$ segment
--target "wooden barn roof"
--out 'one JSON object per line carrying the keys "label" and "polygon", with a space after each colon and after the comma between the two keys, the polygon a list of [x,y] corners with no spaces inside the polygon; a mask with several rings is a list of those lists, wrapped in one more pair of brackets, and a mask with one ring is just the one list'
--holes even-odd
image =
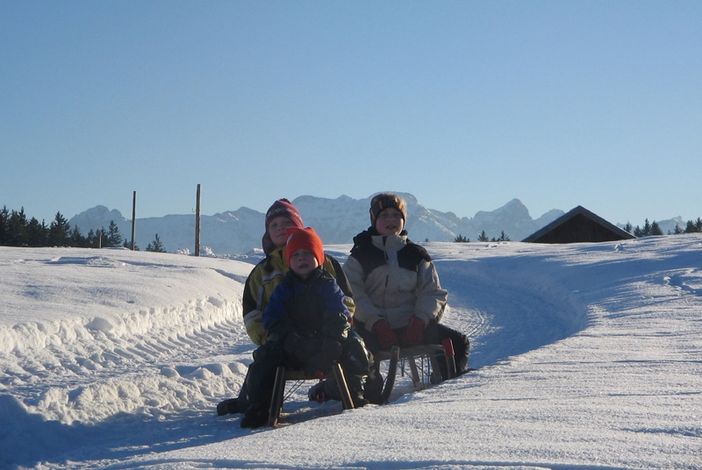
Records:
{"label": "wooden barn roof", "polygon": [[632,234],[620,228],[581,206],[578,206],[524,239],[523,242],[548,243],[598,242],[636,238]]}

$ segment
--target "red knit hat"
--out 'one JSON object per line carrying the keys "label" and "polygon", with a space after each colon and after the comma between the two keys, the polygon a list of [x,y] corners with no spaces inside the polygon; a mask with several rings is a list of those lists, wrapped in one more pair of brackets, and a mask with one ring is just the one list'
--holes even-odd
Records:
{"label": "red knit hat", "polygon": [[304,227],[304,223],[300,214],[296,207],[286,198],[281,198],[273,203],[267,211],[265,217],[265,232],[262,238],[262,246],[265,253],[269,254],[276,248],[272,241],[268,232],[268,228],[270,221],[277,217],[286,217],[293,223],[294,227],[300,228]]}
{"label": "red knit hat", "polygon": [[302,249],[307,250],[313,253],[320,266],[324,263],[325,257],[322,241],[313,228],[308,227],[304,228],[291,228],[288,232],[289,234],[285,249],[284,258],[287,265],[290,266],[290,259],[295,252]]}

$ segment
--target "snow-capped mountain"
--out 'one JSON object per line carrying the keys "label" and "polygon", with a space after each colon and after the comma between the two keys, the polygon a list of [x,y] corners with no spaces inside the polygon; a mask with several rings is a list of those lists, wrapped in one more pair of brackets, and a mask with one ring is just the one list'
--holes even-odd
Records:
{"label": "snow-capped mountain", "polygon": [[[479,211],[473,218],[459,217],[455,214],[427,208],[420,204],[412,194],[400,193],[407,201],[409,214],[407,228],[411,238],[417,241],[453,241],[459,234],[475,241],[483,230],[489,238],[499,237],[502,231],[512,240],[520,240],[562,215],[563,211],[555,209],[533,220],[526,207],[518,198],[493,211]],[[356,199],[343,195],[335,199],[323,198],[305,195],[292,200],[300,211],[306,224],[315,227],[326,244],[340,244],[351,243],[353,236],[369,226],[368,209],[372,195],[363,199]],[[236,210],[201,216],[201,244],[210,248],[217,254],[232,254],[247,253],[260,247],[265,214],[245,207]],[[194,249],[195,218],[192,214],[145,218],[136,218],[136,243],[143,249],[152,241],[157,233],[168,251]],[[111,220],[115,222],[124,238],[130,238],[132,223],[116,210],[110,210],[104,206],[97,206],[72,217],[69,222],[73,226],[77,226],[83,234],[109,225]]]}

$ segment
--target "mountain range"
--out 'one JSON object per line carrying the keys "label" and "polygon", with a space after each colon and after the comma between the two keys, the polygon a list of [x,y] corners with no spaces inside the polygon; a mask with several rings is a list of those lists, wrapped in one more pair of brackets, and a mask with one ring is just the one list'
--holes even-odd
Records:
{"label": "mountain range", "polygon": [[[521,240],[565,213],[561,210],[553,209],[535,219],[531,217],[527,208],[519,199],[513,199],[501,207],[492,211],[479,211],[472,218],[460,217],[451,212],[444,212],[423,207],[412,194],[400,193],[408,203],[408,214],[407,229],[412,240],[419,241],[453,241],[459,234],[475,242],[483,230],[489,238],[500,237],[502,231],[512,240]],[[326,244],[346,244],[352,242],[353,236],[369,226],[368,209],[372,195],[363,199],[356,199],[343,195],[335,199],[323,198],[306,195],[297,198],[292,201],[299,210],[306,225],[314,226]],[[248,253],[260,248],[265,214],[246,207],[235,210],[209,215],[201,215],[201,246],[205,248],[204,252],[220,255],[232,255]],[[143,249],[158,235],[168,252],[188,252],[194,249],[195,217],[191,214],[136,218],[136,244]],[[84,235],[89,231],[108,227],[113,220],[126,240],[131,238],[131,220],[126,219],[119,211],[99,205],[74,216],[68,222],[73,226],[77,226]]]}

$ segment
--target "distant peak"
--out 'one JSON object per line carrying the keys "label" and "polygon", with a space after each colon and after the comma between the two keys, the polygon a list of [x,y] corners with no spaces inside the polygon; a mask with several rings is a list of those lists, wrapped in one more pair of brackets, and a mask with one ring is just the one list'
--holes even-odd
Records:
{"label": "distant peak", "polygon": [[[83,223],[83,221],[88,220],[98,221],[99,220],[106,221],[113,220],[116,222],[125,220],[123,216],[119,210],[115,209],[110,210],[109,208],[103,205],[97,205],[78,214],[71,218],[71,221],[79,220]],[[75,226],[75,223],[71,224]]]}
{"label": "distant peak", "polygon": [[506,203],[503,207],[526,207],[522,202],[521,200],[517,198],[513,198],[513,199]]}
{"label": "distant peak", "polygon": [[109,212],[110,210],[106,206],[102,205],[98,205],[84,211],[83,213],[96,213]]}
{"label": "distant peak", "polygon": [[510,212],[523,212],[528,214],[528,208],[522,203],[520,199],[514,198],[508,202],[503,206],[496,210],[500,211],[502,210]]}
{"label": "distant peak", "polygon": [[493,211],[479,211],[478,214],[493,213],[524,213],[528,214],[528,209],[519,199],[515,198],[498,208]]}

